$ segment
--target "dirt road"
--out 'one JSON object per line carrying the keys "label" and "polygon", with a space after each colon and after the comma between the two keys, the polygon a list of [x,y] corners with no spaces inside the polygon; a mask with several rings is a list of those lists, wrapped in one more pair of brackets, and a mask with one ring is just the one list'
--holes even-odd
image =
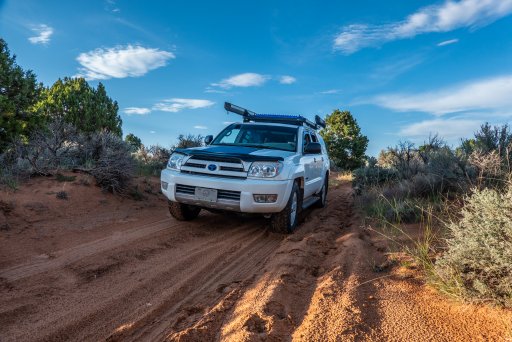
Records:
{"label": "dirt road", "polygon": [[[44,202],[27,187],[18,192],[12,212],[6,214],[10,229],[0,232],[0,341],[51,340],[91,341],[96,340],[123,341],[158,340],[203,341],[217,340],[234,341],[285,340],[318,341],[372,340],[377,341],[436,341],[505,340],[510,337],[512,314],[506,311],[451,303],[429,290],[413,275],[392,269],[375,272],[376,266],[385,263],[385,243],[360,226],[360,219],[353,213],[350,185],[343,184],[329,193],[329,204],[326,209],[310,211],[295,235],[284,236],[267,232],[265,219],[215,215],[205,211],[195,222],[181,223],[170,218],[161,199],[150,194],[144,204],[120,200],[97,193],[94,187],[82,188],[78,185],[69,187],[70,202]],[[84,196],[96,204],[76,211]],[[46,208],[34,216],[38,206],[34,203],[43,203]],[[53,185],[49,180],[45,187],[51,189]]]}

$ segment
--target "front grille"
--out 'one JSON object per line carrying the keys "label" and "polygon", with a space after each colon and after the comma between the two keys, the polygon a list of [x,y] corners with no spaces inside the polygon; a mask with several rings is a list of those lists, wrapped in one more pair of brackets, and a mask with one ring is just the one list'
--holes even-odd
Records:
{"label": "front grille", "polygon": [[242,161],[238,158],[223,157],[215,156],[194,155],[193,155],[191,159],[205,161],[210,161],[228,163],[242,164]]}
{"label": "front grille", "polygon": [[206,166],[206,164],[202,164],[190,162],[186,162],[184,165],[189,167],[200,168],[204,169]]}
{"label": "front grille", "polygon": [[[241,192],[239,191],[224,190],[218,189],[217,192],[217,198],[227,200],[240,201]],[[195,195],[195,186],[186,185],[180,184],[176,184],[176,193],[178,193],[190,195]]]}
{"label": "front grille", "polygon": [[234,167],[224,166],[220,166],[220,170],[225,171],[240,172],[244,172],[244,171],[243,167]]}
{"label": "front grille", "polygon": [[[244,165],[240,159],[236,158],[213,156],[195,156],[195,155],[186,160],[180,171],[183,173],[205,176],[230,178],[243,179],[247,178],[247,173],[244,169]],[[213,171],[208,167],[213,164]]]}

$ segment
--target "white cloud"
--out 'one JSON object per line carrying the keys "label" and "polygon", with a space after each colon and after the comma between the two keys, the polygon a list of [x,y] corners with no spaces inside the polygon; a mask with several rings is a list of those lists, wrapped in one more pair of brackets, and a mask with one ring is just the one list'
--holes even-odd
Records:
{"label": "white cloud", "polygon": [[218,83],[213,83],[210,85],[228,89],[234,87],[245,87],[260,86],[270,79],[270,77],[266,75],[262,75],[257,73],[244,73],[236,75],[227,78],[222,80]]}
{"label": "white cloud", "polygon": [[495,112],[508,111],[512,108],[512,74],[498,77],[474,81],[463,84],[434,91],[415,94],[386,94],[375,97],[371,102],[376,104],[393,110],[402,112],[407,111],[431,113],[438,116],[450,113],[473,111],[482,111],[482,110]]}
{"label": "white cloud", "polygon": [[209,107],[215,104],[211,100],[197,99],[171,98],[172,99],[165,100],[161,102],[154,105],[152,110],[156,110],[168,112],[178,112],[182,110],[189,109],[196,109]]}
{"label": "white cloud", "polygon": [[279,78],[279,82],[282,84],[292,84],[296,82],[296,78],[292,76],[286,75],[284,75]]}
{"label": "white cloud", "polygon": [[29,37],[28,40],[33,44],[48,44],[53,33],[54,33],[54,29],[44,24],[42,24],[32,28],[32,30],[36,35],[37,36]]}
{"label": "white cloud", "polygon": [[193,127],[196,129],[205,130],[209,128],[206,126],[201,125],[197,125]]}
{"label": "white cloud", "polygon": [[143,75],[152,70],[166,65],[167,61],[176,57],[173,53],[152,48],[145,48],[141,46],[136,46],[128,45],[124,47],[120,46],[105,49],[101,48],[86,53],[82,53],[77,57],[77,61],[82,65],[77,76],[82,76],[89,80],[97,80],[113,78],[138,77]]}
{"label": "white cloud", "polygon": [[472,135],[480,126],[486,120],[458,119],[435,119],[431,120],[427,120],[415,123],[402,127],[399,132],[399,136],[404,136],[410,138],[427,138],[428,136],[436,133],[441,137],[448,140],[454,140]]}
{"label": "white cloud", "polygon": [[328,89],[330,90],[321,91],[320,94],[328,94],[326,95],[333,94],[337,94],[342,90],[338,89]]}
{"label": "white cloud", "polygon": [[235,122],[231,121],[225,121],[224,120],[223,125],[229,125]]}
{"label": "white cloud", "polygon": [[148,133],[153,134],[157,133],[155,132],[157,131],[152,130]]}
{"label": "white cloud", "polygon": [[128,107],[123,110],[123,111],[125,114],[132,115],[145,115],[150,113],[152,111],[148,108],[138,107]]}
{"label": "white cloud", "polygon": [[339,34],[334,39],[333,48],[346,54],[351,54],[365,47],[378,46],[391,41],[402,39],[411,38],[417,35],[434,32],[447,32],[464,27],[475,28],[484,26],[512,13],[512,0],[462,0],[458,1],[447,1],[441,4],[425,7],[408,16],[405,20],[388,24],[378,25],[354,24],[345,26]]}
{"label": "white cloud", "polygon": [[213,87],[207,87],[204,92],[207,93],[217,93],[222,94],[226,93],[226,91],[212,88]]}
{"label": "white cloud", "polygon": [[438,47],[454,44],[459,42],[459,39],[450,39],[452,40],[448,40],[438,43],[437,46],[440,46]]}

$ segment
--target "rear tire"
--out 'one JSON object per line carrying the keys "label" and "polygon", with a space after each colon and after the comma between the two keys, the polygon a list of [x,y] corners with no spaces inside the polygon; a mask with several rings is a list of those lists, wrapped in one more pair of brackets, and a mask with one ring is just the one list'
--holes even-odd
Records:
{"label": "rear tire", "polygon": [[202,208],[194,206],[181,203],[177,202],[169,201],[169,212],[176,220],[181,221],[189,221],[195,219],[199,214]]}
{"label": "rear tire", "polygon": [[318,201],[314,204],[318,208],[324,208],[327,204],[327,197],[329,181],[328,176],[326,173],[325,181],[320,193],[320,197]]}
{"label": "rear tire", "polygon": [[301,201],[300,190],[296,181],[292,188],[291,194],[287,204],[285,208],[280,212],[272,215],[270,221],[270,226],[272,231],[279,233],[288,234],[293,232],[298,225],[300,209],[301,209]]}

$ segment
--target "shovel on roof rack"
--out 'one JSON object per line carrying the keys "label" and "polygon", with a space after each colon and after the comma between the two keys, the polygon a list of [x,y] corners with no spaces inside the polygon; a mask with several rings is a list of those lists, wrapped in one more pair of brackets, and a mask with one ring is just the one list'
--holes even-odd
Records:
{"label": "shovel on roof rack", "polygon": [[315,117],[315,124],[302,116],[298,115],[290,115],[268,114],[258,114],[254,112],[239,106],[234,105],[228,102],[225,102],[224,107],[226,111],[234,113],[242,116],[244,122],[260,122],[275,123],[288,124],[300,126],[305,125],[310,127],[314,129],[321,127],[325,128],[325,121],[321,119],[317,114]]}

